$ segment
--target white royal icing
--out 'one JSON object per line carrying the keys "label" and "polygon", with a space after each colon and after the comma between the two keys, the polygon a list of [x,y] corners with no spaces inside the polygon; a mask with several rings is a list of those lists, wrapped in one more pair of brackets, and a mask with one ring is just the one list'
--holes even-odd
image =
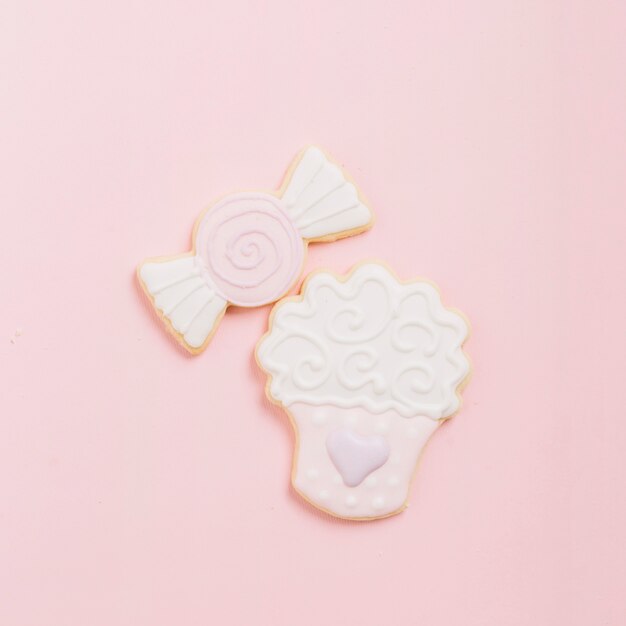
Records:
{"label": "white royal icing", "polygon": [[154,305],[171,324],[174,329],[183,336],[186,343],[193,348],[201,347],[214,328],[216,321],[227,305],[227,301],[216,292],[216,288],[207,274],[203,272],[200,260],[196,257],[188,256],[169,261],[144,263],[140,270],[140,276],[147,290],[153,298]]}
{"label": "white royal icing", "polygon": [[401,283],[381,264],[369,263],[358,268],[343,282],[330,273],[318,273],[307,282],[301,300],[281,303],[274,310],[270,331],[260,343],[257,350],[258,360],[271,377],[269,391],[272,397],[287,406],[297,402],[346,408],[360,406],[375,414],[393,409],[405,417],[422,416],[437,420],[450,416],[459,408],[458,387],[469,373],[469,363],[461,347],[469,331],[463,316],[445,308],[436,289],[429,283],[421,281]]}
{"label": "white royal icing", "polygon": [[282,197],[287,212],[295,223],[302,236],[307,239],[314,239],[362,228],[371,222],[372,218],[371,210],[360,201],[356,187],[350,182],[346,180],[342,171],[337,165],[328,160],[322,151],[316,147],[309,147],[304,153],[296,168]]}

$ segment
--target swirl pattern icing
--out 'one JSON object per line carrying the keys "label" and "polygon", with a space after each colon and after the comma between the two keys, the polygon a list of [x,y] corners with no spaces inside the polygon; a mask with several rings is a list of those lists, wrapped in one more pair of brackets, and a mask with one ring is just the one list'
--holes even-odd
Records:
{"label": "swirl pattern icing", "polygon": [[300,301],[286,301],[275,306],[270,331],[258,345],[257,359],[271,377],[269,394],[286,406],[298,403],[335,406],[340,408],[361,407],[373,413],[395,410],[404,417],[426,417],[437,420],[451,416],[459,407],[458,387],[469,373],[469,363],[461,347],[468,334],[468,324],[461,315],[445,308],[436,289],[429,283],[421,281],[401,283],[381,264],[369,263],[359,267],[343,282],[329,273],[318,273],[307,281]]}
{"label": "swirl pattern icing", "polygon": [[226,300],[234,304],[247,307],[258,306],[274,301],[288,290],[299,275],[303,260],[304,248],[302,238],[293,222],[283,209],[279,199],[268,194],[256,193],[241,193],[229,196],[214,206],[201,221],[196,238],[196,253],[207,276]]}

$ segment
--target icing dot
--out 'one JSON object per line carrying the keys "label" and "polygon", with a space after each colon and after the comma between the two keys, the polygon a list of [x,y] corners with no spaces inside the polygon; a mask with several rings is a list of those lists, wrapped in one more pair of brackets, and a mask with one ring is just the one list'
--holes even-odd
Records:
{"label": "icing dot", "polygon": [[389,430],[389,425],[387,421],[385,420],[381,420],[376,426],[376,431],[379,433],[384,434],[388,432]]}
{"label": "icing dot", "polygon": [[378,510],[382,509],[385,503],[385,501],[383,497],[382,496],[378,496],[372,500],[372,507],[377,510]]}
{"label": "icing dot", "polygon": [[399,484],[399,480],[397,476],[396,477],[395,475],[388,478],[387,483],[390,486],[395,486]]}
{"label": "icing dot", "polygon": [[326,411],[322,409],[319,409],[314,412],[312,416],[312,423],[318,426],[325,424],[327,420],[327,415]]}
{"label": "icing dot", "polygon": [[357,505],[358,501],[358,499],[353,495],[348,495],[346,498],[346,505],[349,507],[353,507]]}
{"label": "icing dot", "polygon": [[319,477],[319,470],[315,468],[310,468],[307,472],[307,477],[312,480],[313,480]]}
{"label": "icing dot", "polygon": [[343,482],[341,477],[337,472],[333,477],[333,483],[338,485],[342,483]]}
{"label": "icing dot", "polygon": [[419,429],[415,426],[410,426],[407,430],[406,434],[408,435],[406,436],[412,439],[415,439],[419,437],[420,433]]}
{"label": "icing dot", "polygon": [[328,490],[321,490],[319,493],[319,498],[322,500],[327,500],[330,496],[330,494]]}
{"label": "icing dot", "polygon": [[374,476],[370,476],[366,479],[365,483],[367,487],[372,488],[376,487],[378,483],[378,479]]}

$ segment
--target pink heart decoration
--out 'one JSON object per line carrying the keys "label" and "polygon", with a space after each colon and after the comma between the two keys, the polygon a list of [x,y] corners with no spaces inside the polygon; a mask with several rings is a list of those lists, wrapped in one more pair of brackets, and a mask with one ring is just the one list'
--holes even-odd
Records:
{"label": "pink heart decoration", "polygon": [[330,433],[326,440],[326,448],[332,461],[342,478],[345,485],[349,487],[356,487],[370,474],[383,465],[388,460],[390,452],[389,445],[385,438],[381,436],[362,436],[347,428],[342,428]]}

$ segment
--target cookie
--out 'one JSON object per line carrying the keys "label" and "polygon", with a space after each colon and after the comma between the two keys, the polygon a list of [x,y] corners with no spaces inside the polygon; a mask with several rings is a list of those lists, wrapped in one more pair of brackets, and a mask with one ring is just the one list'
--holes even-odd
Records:
{"label": "cookie", "polygon": [[348,180],[338,165],[330,161],[319,148],[309,147],[301,153],[290,169],[279,192],[242,192],[226,196],[205,211],[197,220],[193,233],[193,248],[191,252],[172,257],[148,259],[140,265],[137,272],[140,284],[169,330],[190,353],[197,354],[206,347],[228,306],[255,307],[274,302],[285,294],[300,277],[308,242],[327,242],[359,233],[369,228],[373,221],[373,215],[360,196],[354,184]]}
{"label": "cookie", "polygon": [[443,306],[437,288],[423,280],[400,282],[384,264],[367,261],[341,277],[325,271],[315,272],[305,280],[300,295],[280,300],[271,311],[269,329],[257,345],[256,360],[268,377],[266,395],[286,411],[296,432],[296,440],[291,479],[296,491],[315,506],[335,516],[348,519],[369,520],[395,514],[406,508],[409,486],[423,447],[442,422],[456,413],[461,405],[460,391],[468,379],[471,367],[462,347],[470,330],[464,315]]}

